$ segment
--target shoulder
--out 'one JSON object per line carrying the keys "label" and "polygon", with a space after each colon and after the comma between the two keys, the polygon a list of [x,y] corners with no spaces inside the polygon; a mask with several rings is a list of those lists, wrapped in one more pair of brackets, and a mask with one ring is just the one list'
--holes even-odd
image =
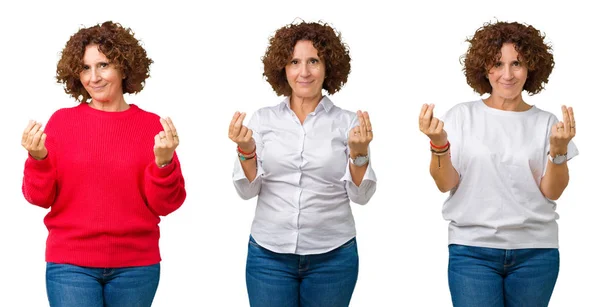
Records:
{"label": "shoulder", "polygon": [[555,120],[557,121],[558,119],[555,114],[552,113],[548,111],[538,108],[535,106],[533,106],[532,109],[533,109],[532,116],[537,116],[535,117],[551,120]]}
{"label": "shoulder", "polygon": [[477,111],[480,106],[481,100],[474,100],[476,101],[463,102],[455,105],[445,112],[441,119],[445,120],[452,120],[462,118]]}
{"label": "shoulder", "polygon": [[333,117],[338,118],[343,121],[345,122],[354,123],[354,122],[358,123],[358,117],[356,113],[356,112],[345,109],[343,109],[337,106],[333,106],[330,112]]}
{"label": "shoulder", "polygon": [[135,112],[135,116],[146,119],[155,121],[160,120],[161,117],[153,112],[147,111],[141,108],[134,104],[130,104],[130,108],[132,108],[131,112]]}
{"label": "shoulder", "polygon": [[69,122],[75,118],[81,117],[82,112],[84,112],[83,108],[88,106],[83,103],[78,104],[77,106],[61,108],[55,111],[50,117],[48,121],[49,123],[51,122],[55,124],[63,122]]}

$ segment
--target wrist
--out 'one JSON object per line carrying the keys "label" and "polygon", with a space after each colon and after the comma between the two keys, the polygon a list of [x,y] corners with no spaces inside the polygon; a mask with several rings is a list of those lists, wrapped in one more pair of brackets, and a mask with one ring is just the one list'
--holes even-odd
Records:
{"label": "wrist", "polygon": [[249,146],[243,146],[243,147],[239,145],[237,147],[237,151],[242,154],[246,155],[250,155],[254,153],[256,150],[256,146],[257,145],[253,144]]}
{"label": "wrist", "polygon": [[569,148],[554,148],[550,147],[550,151],[549,152],[550,156],[554,157],[558,155],[566,155],[567,153],[567,149]]}
{"label": "wrist", "polygon": [[29,154],[33,159],[38,160],[42,160],[46,158],[48,154],[48,153],[47,149],[46,151],[38,152],[29,152]]}
{"label": "wrist", "polygon": [[354,159],[359,156],[367,156],[368,154],[368,150],[364,150],[358,151],[350,150],[349,155],[350,158],[353,159]]}
{"label": "wrist", "polygon": [[172,159],[168,161],[163,161],[155,160],[156,165],[160,168],[163,168],[172,163]]}
{"label": "wrist", "polygon": [[430,145],[435,148],[443,148],[447,146],[449,142],[448,139],[436,140],[431,139],[430,141]]}

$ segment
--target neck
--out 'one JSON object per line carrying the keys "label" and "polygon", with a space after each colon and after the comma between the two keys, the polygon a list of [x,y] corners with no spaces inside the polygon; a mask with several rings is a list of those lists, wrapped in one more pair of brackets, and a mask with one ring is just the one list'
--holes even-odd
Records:
{"label": "neck", "polygon": [[309,114],[315,110],[318,104],[321,100],[323,96],[322,95],[318,95],[314,97],[301,97],[293,95],[290,98],[290,106],[293,111],[299,115],[305,115]]}
{"label": "neck", "polygon": [[489,98],[483,99],[485,104],[489,107],[496,109],[507,111],[515,111],[517,112],[529,110],[531,106],[524,102],[520,93],[517,97],[511,98],[505,98],[496,96],[492,94]]}
{"label": "neck", "polygon": [[120,96],[118,99],[114,100],[110,100],[104,101],[93,99],[92,100],[89,104],[89,106],[95,109],[108,112],[118,112],[123,111],[129,108],[129,106],[125,101],[123,96]]}

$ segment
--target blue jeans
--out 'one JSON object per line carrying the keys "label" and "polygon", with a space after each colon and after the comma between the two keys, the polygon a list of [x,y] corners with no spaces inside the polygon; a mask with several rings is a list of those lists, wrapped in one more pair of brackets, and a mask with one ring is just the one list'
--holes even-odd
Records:
{"label": "blue jeans", "polygon": [[514,307],[520,306],[535,307],[548,306],[559,272],[559,253],[557,248],[541,248],[509,250],[459,245],[451,244],[449,250],[448,279],[453,305],[457,307]]}
{"label": "blue jeans", "polygon": [[119,268],[93,268],[64,264],[49,263],[46,269],[46,285],[49,302],[51,307],[113,307],[145,307],[151,305],[158,286],[160,273],[160,264],[146,266]]}
{"label": "blue jeans", "polygon": [[328,253],[309,255],[283,254],[272,252],[260,246],[250,237],[248,248],[246,271],[246,283],[251,307],[310,307],[314,306],[325,307],[348,307],[358,276],[358,254],[355,238]]}

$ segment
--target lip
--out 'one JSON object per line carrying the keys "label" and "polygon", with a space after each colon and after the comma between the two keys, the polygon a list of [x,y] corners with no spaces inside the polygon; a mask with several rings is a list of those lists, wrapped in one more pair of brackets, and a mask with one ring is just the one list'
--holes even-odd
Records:
{"label": "lip", "polygon": [[307,86],[313,83],[313,81],[297,81],[297,85],[298,84],[302,86]]}
{"label": "lip", "polygon": [[97,91],[101,90],[107,86],[105,85],[101,85],[103,86],[91,86],[92,90]]}
{"label": "lip", "polygon": [[507,88],[510,87],[514,86],[518,83],[503,83],[499,82],[500,85]]}

